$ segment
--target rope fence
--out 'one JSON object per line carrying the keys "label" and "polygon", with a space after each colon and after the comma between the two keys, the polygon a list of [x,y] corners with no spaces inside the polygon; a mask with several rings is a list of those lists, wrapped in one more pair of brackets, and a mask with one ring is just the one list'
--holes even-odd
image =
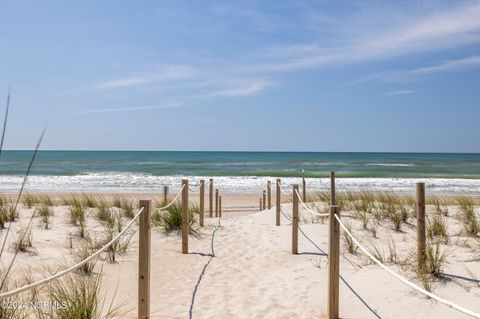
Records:
{"label": "rope fence", "polygon": [[[327,318],[334,319],[339,319],[339,278],[341,277],[339,272],[340,262],[340,227],[360,249],[369,258],[376,264],[393,276],[408,286],[430,298],[474,318],[480,319],[480,314],[430,292],[405,278],[388,267],[370,253],[368,249],[356,238],[352,234],[341,220],[339,212],[339,208],[336,204],[335,189],[335,173],[331,172],[330,182],[331,199],[330,212],[323,214],[313,211],[305,202],[305,192],[300,196],[298,184],[293,184],[291,192],[286,192],[281,186],[280,179],[277,179],[277,198],[276,205],[277,215],[282,214],[292,224],[292,254],[298,254],[298,232],[299,228],[298,219],[299,203],[309,213],[318,216],[325,217],[330,216],[328,248],[329,261],[328,265]],[[417,225],[425,225],[425,192],[424,183],[417,183]],[[419,266],[424,261],[425,255],[425,227],[417,227],[417,250]],[[280,194],[288,195],[293,193],[292,210],[292,216],[290,217],[285,213],[281,206]],[[320,249],[314,242],[303,233],[300,228],[303,235],[313,244]],[[276,225],[280,225],[278,215]]]}
{"label": "rope fence", "polygon": [[[107,243],[85,259],[65,269],[47,277],[39,280],[6,292],[0,293],[0,301],[10,297],[15,296],[21,293],[44,285],[54,281],[78,269],[96,258],[108,249],[126,233],[136,221],[139,221],[139,246],[138,269],[138,318],[146,318],[150,317],[150,279],[151,231],[151,224],[152,200],[140,200],[140,209],[121,231]],[[177,202],[181,201],[182,207],[182,254],[188,254],[188,224],[189,204],[188,195],[189,189],[188,180],[184,179],[180,190],[168,204],[158,208],[160,211],[168,209]],[[198,186],[200,191],[200,226],[203,227],[205,186],[207,185],[210,190],[210,198],[212,198],[213,192],[213,178],[207,184],[203,179]],[[222,199],[217,188],[216,191],[216,205],[215,210],[218,217],[222,217],[222,212],[221,203]],[[168,186],[164,186],[164,198],[166,203],[168,191]],[[212,236],[212,254],[214,257],[213,247],[214,233]],[[210,204],[210,210],[212,211],[214,205]],[[215,231],[220,227],[220,219],[219,224]]]}
{"label": "rope fence", "polygon": [[351,233],[348,229],[341,221],[337,214],[334,214],[335,218],[338,222],[340,226],[343,230],[362,251],[374,262],[383,269],[396,278],[405,284],[416,290],[421,293],[435,300],[459,311],[475,318],[480,319],[480,314],[472,311],[461,306],[451,301],[447,300],[432,293],[422,288],[408,280],[388,267],[370,253]]}
{"label": "rope fence", "polygon": [[0,300],[10,297],[14,296],[23,292],[51,282],[71,272],[76,270],[84,265],[94,259],[107,249],[114,243],[122,237],[125,233],[134,223],[140,215],[144,210],[143,206],[132,219],[125,227],[121,232],[117,234],[114,238],[90,256],[86,258],[78,263],[73,265],[66,269],[48,277],[27,285],[18,288],[10,291],[6,292],[0,294]]}

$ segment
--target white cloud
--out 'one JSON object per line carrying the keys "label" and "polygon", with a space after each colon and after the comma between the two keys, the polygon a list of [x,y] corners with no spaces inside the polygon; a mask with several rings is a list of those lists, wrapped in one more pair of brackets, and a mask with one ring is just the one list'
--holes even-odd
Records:
{"label": "white cloud", "polygon": [[131,77],[133,78],[126,78],[118,79],[102,82],[97,83],[91,86],[90,88],[96,90],[102,90],[117,89],[129,87],[137,86],[149,83],[151,81],[145,78],[135,77]]}
{"label": "white cloud", "polygon": [[269,81],[261,80],[263,81],[256,81],[251,83],[247,83],[241,86],[236,87],[232,88],[228,88],[212,92],[205,96],[212,97],[226,97],[247,96],[252,95],[264,90],[273,84]]}
{"label": "white cloud", "polygon": [[101,113],[124,112],[130,112],[145,111],[161,109],[172,108],[180,106],[184,104],[179,102],[179,103],[166,104],[162,105],[140,106],[129,107],[107,108],[100,108],[74,112],[73,114],[90,114]]}
{"label": "white cloud", "polygon": [[411,74],[418,75],[434,73],[463,69],[480,66],[480,56],[473,56],[461,59],[448,61],[442,64],[437,65],[429,67],[425,67],[410,71]]}
{"label": "white cloud", "polygon": [[390,91],[382,93],[382,95],[387,96],[395,96],[402,95],[411,94],[415,92],[414,90],[393,90],[395,91]]}

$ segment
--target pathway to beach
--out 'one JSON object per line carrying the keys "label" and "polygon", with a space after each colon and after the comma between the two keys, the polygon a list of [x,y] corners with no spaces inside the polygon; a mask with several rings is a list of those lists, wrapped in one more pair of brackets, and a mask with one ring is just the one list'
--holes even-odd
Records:
{"label": "pathway to beach", "polygon": [[[301,224],[301,229],[308,238],[299,233],[299,255],[291,255],[291,223],[282,215],[282,226],[275,226],[275,208],[266,211],[253,213],[237,212],[226,213],[219,223],[217,218],[206,218],[206,226],[199,237],[190,239],[190,254],[184,256],[179,252],[180,242],[178,237],[163,238],[155,232],[152,238],[152,317],[169,318],[322,318],[326,311],[327,275],[327,258],[323,250],[327,249],[328,224]],[[341,274],[344,280],[340,285],[340,312],[342,318],[465,318],[462,314],[430,300],[408,288],[374,265],[359,266],[342,259]],[[136,291],[132,285],[128,304],[135,305]],[[132,272],[124,282],[135,283],[136,272]],[[471,300],[465,298],[460,301],[474,305],[477,296],[470,296]],[[288,214],[291,210],[291,204],[283,204],[283,210]],[[123,261],[113,267],[129,268],[128,264]],[[214,257],[212,259],[212,233],[214,233],[213,244]],[[135,267],[136,255],[130,265]],[[132,317],[136,310],[132,308]]]}

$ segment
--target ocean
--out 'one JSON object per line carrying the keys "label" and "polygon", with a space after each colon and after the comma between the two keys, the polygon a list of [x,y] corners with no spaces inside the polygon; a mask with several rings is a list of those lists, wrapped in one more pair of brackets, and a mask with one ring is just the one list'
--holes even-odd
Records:
{"label": "ocean", "polygon": [[[327,190],[329,183],[328,179],[330,171],[336,171],[338,190],[353,191],[367,190],[411,193],[415,192],[415,182],[422,181],[427,184],[427,191],[438,194],[480,194],[480,154],[440,153],[359,153],[299,152],[191,152],[169,151],[39,151],[26,186],[27,191],[60,192],[80,191],[133,192],[161,192],[164,185],[169,185],[173,191],[179,188],[182,177],[189,179],[192,185],[197,185],[200,179],[213,177],[217,186],[225,192],[256,193],[263,189],[267,180],[272,180],[277,177],[282,179],[282,184],[300,183],[303,170],[310,189],[319,190]],[[32,151],[3,151],[0,160],[0,191],[18,191],[32,155]]]}

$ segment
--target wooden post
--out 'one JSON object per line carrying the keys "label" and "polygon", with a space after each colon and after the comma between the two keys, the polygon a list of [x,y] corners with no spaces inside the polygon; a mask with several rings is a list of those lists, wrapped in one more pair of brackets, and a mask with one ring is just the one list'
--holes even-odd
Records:
{"label": "wooden post", "polygon": [[267,186],[267,195],[268,209],[271,209],[272,205],[271,204],[271,181],[268,181]]}
{"label": "wooden post", "polygon": [[294,184],[293,186],[293,190],[292,194],[293,194],[292,216],[292,254],[298,254],[298,228],[299,216],[298,197],[296,193],[298,192],[298,184]]}
{"label": "wooden post", "polygon": [[277,179],[276,182],[276,226],[280,226],[280,217],[281,199],[281,192],[280,187],[281,183],[281,179]]}
{"label": "wooden post", "polygon": [[417,249],[418,267],[418,271],[421,272],[425,270],[426,254],[426,249],[425,218],[425,183],[417,183],[416,186],[417,215]]}
{"label": "wooden post", "polygon": [[306,183],[303,169],[302,172],[302,199],[305,204],[307,200],[306,197]]}
{"label": "wooden post", "polygon": [[336,201],[335,186],[335,173],[333,170],[330,174],[331,184],[331,205],[336,205]]}
{"label": "wooden post", "polygon": [[219,200],[219,196],[218,189],[216,189],[215,192],[215,217],[218,217],[218,212]]}
{"label": "wooden post", "polygon": [[188,213],[189,209],[188,194],[188,180],[184,179],[183,181],[182,179],[182,186],[184,187],[182,193],[182,254],[188,254]]}
{"label": "wooden post", "polygon": [[221,219],[222,215],[222,197],[220,194],[219,199],[219,216]]}
{"label": "wooden post", "polygon": [[209,217],[212,218],[213,216],[213,179],[209,179]]}
{"label": "wooden post", "polygon": [[163,191],[164,195],[164,203],[167,203],[168,192],[168,188],[169,189],[167,185],[164,185],[164,193]]}
{"label": "wooden post", "polygon": [[328,246],[329,250],[328,252],[329,256],[328,269],[328,287],[327,296],[328,300],[327,305],[327,318],[332,319],[339,319],[339,277],[340,255],[340,225],[335,216],[335,215],[339,216],[339,212],[338,206],[331,204],[329,220],[329,239]]}
{"label": "wooden post", "polygon": [[262,207],[264,211],[266,208],[266,192],[264,189],[262,199],[263,205]]}
{"label": "wooden post", "polygon": [[151,212],[151,200],[140,200],[139,204],[143,211],[139,219],[139,261],[138,272],[139,276],[138,283],[138,318],[150,318],[150,276],[151,232],[150,220]]}
{"label": "wooden post", "polygon": [[200,180],[200,199],[199,208],[200,212],[199,223],[200,227],[203,227],[204,225],[204,217],[205,209],[204,204],[205,186],[205,182],[202,178],[202,180]]}
{"label": "wooden post", "polygon": [[260,198],[259,201],[259,211],[262,211],[262,198]]}

